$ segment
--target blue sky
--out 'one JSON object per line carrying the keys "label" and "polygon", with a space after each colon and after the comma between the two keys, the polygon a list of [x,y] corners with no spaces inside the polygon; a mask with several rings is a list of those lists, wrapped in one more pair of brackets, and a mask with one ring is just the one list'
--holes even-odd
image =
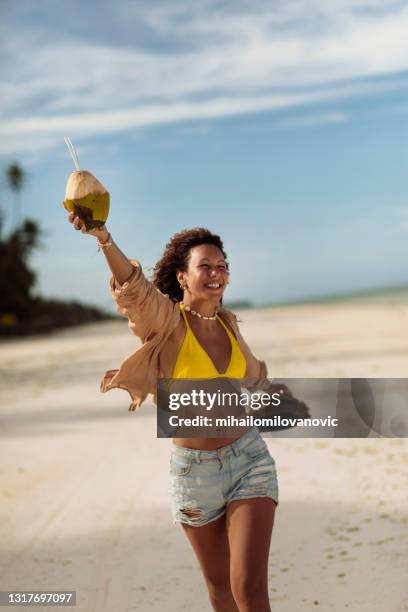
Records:
{"label": "blue sky", "polygon": [[[231,2],[128,1],[84,3],[44,0],[40,2],[3,0],[1,4],[3,53],[0,141],[1,170],[17,159],[29,173],[22,200],[24,214],[40,220],[45,230],[44,247],[31,261],[38,274],[38,292],[50,296],[79,299],[112,308],[107,282],[110,275],[102,253],[97,253],[94,238],[76,233],[68,223],[62,204],[67,176],[74,169],[62,137],[69,135],[76,146],[82,168],[92,171],[112,194],[108,228],[126,256],[140,260],[148,274],[171,235],[182,228],[204,226],[222,235],[232,268],[228,299],[250,299],[258,304],[408,283],[408,101],[408,2],[381,0],[290,0]],[[3,178],[0,203],[6,215],[5,232],[11,229],[13,201]]]}

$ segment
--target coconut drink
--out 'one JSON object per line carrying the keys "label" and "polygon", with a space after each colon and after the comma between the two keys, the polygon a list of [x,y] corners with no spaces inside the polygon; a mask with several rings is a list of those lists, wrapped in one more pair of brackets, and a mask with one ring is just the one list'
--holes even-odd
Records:
{"label": "coconut drink", "polygon": [[109,206],[110,198],[109,193],[103,186],[89,171],[83,170],[71,172],[67,182],[65,197],[63,204],[65,208],[68,212],[72,212],[84,221],[87,230],[98,229],[102,227],[107,219],[109,211]]}
{"label": "coconut drink", "polygon": [[80,170],[76,152],[70,140],[67,137],[65,140],[76,167],[76,171],[72,172],[67,181],[65,197],[63,205],[68,212],[74,212],[74,215],[79,217],[84,223],[87,231],[101,228],[106,221],[109,213],[110,198],[109,193],[93,174],[85,170]]}

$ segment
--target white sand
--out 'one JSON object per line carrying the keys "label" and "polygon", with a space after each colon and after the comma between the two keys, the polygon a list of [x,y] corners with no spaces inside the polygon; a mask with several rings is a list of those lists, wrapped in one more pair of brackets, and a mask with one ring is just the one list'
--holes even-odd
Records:
{"label": "white sand", "polygon": [[[155,439],[155,411],[148,402],[136,414],[126,411],[131,399],[124,390],[99,394],[99,382],[105,370],[114,368],[137,347],[137,340],[122,321],[67,330],[49,337],[0,343],[1,378],[0,523],[1,556],[0,561],[1,589],[76,589],[79,612],[210,611],[204,583],[195,559],[181,528],[172,524],[167,497],[167,473],[171,441]],[[272,542],[269,571],[272,610],[282,612],[309,610],[375,612],[399,612],[408,611],[408,469],[408,439],[381,439],[267,439],[279,473],[280,496]],[[408,306],[363,303],[287,308],[241,312],[242,331],[256,355],[267,360],[271,375],[279,377],[311,377],[406,376],[408,371],[408,335],[403,333],[408,319]]]}

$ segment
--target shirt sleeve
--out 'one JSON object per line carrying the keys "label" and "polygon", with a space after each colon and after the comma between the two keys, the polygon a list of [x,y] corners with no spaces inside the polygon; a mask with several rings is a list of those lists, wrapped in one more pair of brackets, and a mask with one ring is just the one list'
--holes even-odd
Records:
{"label": "shirt sleeve", "polygon": [[255,357],[243,337],[240,330],[237,316],[231,311],[223,309],[228,316],[228,320],[246,359],[247,365],[246,373],[244,379],[244,386],[249,390],[261,388],[265,385],[265,381],[267,382],[268,373],[266,363],[263,361]]}
{"label": "shirt sleeve", "polygon": [[128,325],[132,332],[141,339],[143,343],[149,340],[156,334],[165,332],[169,325],[179,317],[178,304],[174,303],[170,298],[153,285],[144,275],[141,264],[136,260],[131,259],[130,261],[134,269],[129,279],[120,285],[112,274],[109,282],[112,297],[116,304],[117,312],[128,319]]}
{"label": "shirt sleeve", "polygon": [[254,357],[254,361],[252,365],[252,370],[250,375],[247,374],[245,381],[245,387],[249,390],[253,390],[262,389],[269,385],[267,377],[268,376],[267,367],[264,361],[259,360]]}

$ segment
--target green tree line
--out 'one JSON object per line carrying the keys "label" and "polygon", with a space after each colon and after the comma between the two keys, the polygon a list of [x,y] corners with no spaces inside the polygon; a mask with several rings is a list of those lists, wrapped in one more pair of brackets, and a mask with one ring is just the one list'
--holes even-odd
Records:
{"label": "green tree line", "polygon": [[116,318],[115,316],[96,307],[83,304],[78,301],[65,301],[57,299],[46,299],[32,294],[37,278],[36,272],[29,267],[30,256],[35,249],[41,247],[41,239],[44,234],[36,220],[26,218],[21,221],[21,194],[27,174],[18,163],[14,162],[6,169],[7,184],[14,196],[14,227],[8,236],[3,236],[4,214],[0,209],[0,336],[10,336],[49,332],[56,328],[76,325],[84,323]]}

